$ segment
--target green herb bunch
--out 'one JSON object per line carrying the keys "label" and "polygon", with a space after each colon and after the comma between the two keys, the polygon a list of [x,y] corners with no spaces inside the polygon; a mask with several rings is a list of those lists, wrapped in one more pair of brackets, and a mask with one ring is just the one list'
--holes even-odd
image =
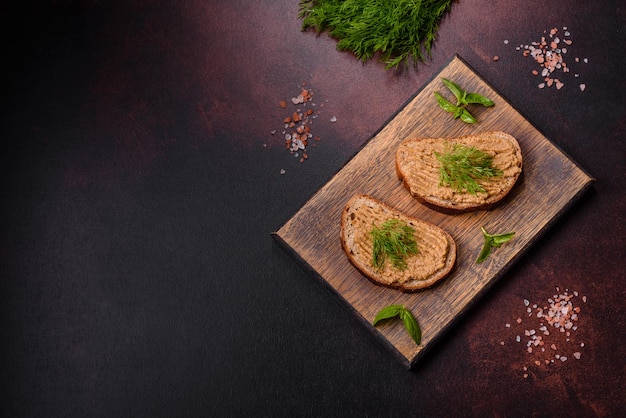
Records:
{"label": "green herb bunch", "polygon": [[374,223],[371,232],[373,240],[372,265],[380,271],[384,268],[385,261],[388,257],[393,265],[396,269],[403,270],[407,268],[406,257],[418,252],[417,244],[414,235],[414,229],[405,222],[398,219],[388,219],[378,228]]}
{"label": "green herb bunch", "polygon": [[420,61],[424,62],[426,57],[430,58],[430,53],[440,19],[451,9],[451,0],[300,0],[298,17],[303,20],[302,30],[313,29],[319,34],[326,31],[338,41],[337,49],[353,52],[358,59],[367,61],[379,53],[381,62],[385,63],[386,68],[396,67],[404,61],[412,60],[415,65]]}
{"label": "green herb bunch", "polygon": [[435,152],[436,157],[440,163],[439,177],[440,181],[439,185],[449,186],[459,192],[466,191],[474,195],[485,190],[477,181],[477,179],[483,179],[503,175],[502,171],[492,165],[493,158],[485,152],[479,149],[455,142],[452,146],[448,143],[443,153]]}

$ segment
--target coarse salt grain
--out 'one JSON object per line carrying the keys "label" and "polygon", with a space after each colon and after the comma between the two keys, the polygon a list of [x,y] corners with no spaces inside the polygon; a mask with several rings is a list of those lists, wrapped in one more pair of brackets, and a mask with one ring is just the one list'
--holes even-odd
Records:
{"label": "coarse salt grain", "polygon": [[[303,162],[308,159],[308,155],[305,151],[308,145],[309,139],[313,138],[310,126],[317,115],[313,109],[316,105],[312,100],[313,96],[313,92],[306,88],[303,82],[300,87],[300,93],[296,96],[291,98],[291,103],[298,107],[283,119],[284,130],[281,132],[284,138],[285,146],[293,156]],[[287,109],[287,102],[283,100],[278,102],[280,108]],[[278,130],[272,130],[270,135],[275,135]],[[304,151],[301,157],[299,154],[300,151]],[[317,142],[319,137],[314,137]],[[280,172],[285,175],[285,170]]]}
{"label": "coarse salt grain", "polygon": [[[579,292],[570,292],[567,288],[563,290],[556,286],[556,292],[552,297],[547,299],[547,305],[543,307],[529,301],[528,299],[523,299],[523,303],[526,308],[531,307],[537,313],[536,317],[540,324],[535,328],[528,327],[522,330],[522,334],[515,335],[515,341],[520,344],[524,338],[525,350],[532,359],[532,365],[537,366],[555,364],[555,358],[560,365],[568,360],[568,356],[561,353],[573,342],[583,348],[585,343],[578,343],[570,338],[578,328],[577,324],[580,307],[574,305],[574,299],[579,296]],[[581,356],[580,350],[573,350],[572,356],[578,360]],[[551,357],[545,358],[547,345],[551,351]],[[556,334],[550,335],[549,328],[560,330]],[[517,318],[516,323],[521,324],[521,318]],[[582,296],[581,300],[586,301],[586,297]],[[524,365],[524,372],[529,371]],[[549,341],[543,339],[549,337]]]}
{"label": "coarse salt grain", "polygon": [[[544,36],[541,36],[540,40],[517,46],[516,50],[522,50],[523,56],[532,58],[540,66],[542,77],[551,79],[538,84],[537,87],[541,89],[549,88],[553,86],[558,90],[562,89],[566,85],[563,80],[552,79],[551,75],[558,71],[565,73],[569,73],[570,69],[565,60],[565,56],[568,52],[567,46],[572,46],[571,31],[563,29],[562,33],[558,28],[552,27],[549,31],[544,31]],[[532,75],[538,75],[538,71],[533,68]],[[588,64],[588,58],[583,58],[582,61]],[[575,62],[579,62],[580,58],[575,56]]]}

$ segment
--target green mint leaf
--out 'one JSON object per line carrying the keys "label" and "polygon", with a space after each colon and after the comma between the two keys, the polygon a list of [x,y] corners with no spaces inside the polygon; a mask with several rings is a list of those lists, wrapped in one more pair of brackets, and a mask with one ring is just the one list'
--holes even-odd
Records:
{"label": "green mint leaf", "polygon": [[484,244],[478,257],[476,261],[477,264],[481,263],[487,259],[491,251],[492,245],[491,239],[485,236],[484,240]]}
{"label": "green mint leaf", "polygon": [[419,345],[421,342],[421,330],[417,321],[411,312],[403,305],[392,304],[381,309],[377,314],[372,324],[376,326],[380,321],[390,319],[397,317],[400,317],[410,337]]}
{"label": "green mint leaf", "polygon": [[496,247],[500,247],[500,245],[509,241],[514,237],[515,233],[511,231],[511,233],[500,234],[492,235],[491,237],[492,241],[492,245]]}
{"label": "green mint leaf", "polygon": [[400,315],[401,311],[405,308],[401,305],[390,305],[381,309],[377,314],[373,322],[374,327],[381,321],[387,319],[393,318]]}
{"label": "green mint leaf", "polygon": [[486,260],[491,252],[492,248],[499,248],[502,244],[507,242],[511,240],[514,236],[515,232],[506,233],[500,234],[489,234],[482,226],[481,229],[484,239],[484,244],[482,249],[475,263],[481,263]]}
{"label": "green mint leaf", "polygon": [[464,108],[462,108],[462,111],[460,115],[462,121],[466,123],[472,124],[477,123],[477,119],[472,115]]}
{"label": "green mint leaf", "polygon": [[452,113],[456,113],[460,108],[453,104],[443,97],[440,93],[436,92],[433,93],[436,97],[437,101],[439,105],[444,111]]}
{"label": "green mint leaf", "polygon": [[421,342],[421,330],[417,321],[410,311],[405,309],[401,312],[400,316],[408,333],[415,342],[418,346]]}
{"label": "green mint leaf", "polygon": [[463,103],[466,93],[459,85],[447,79],[443,78],[441,78],[441,79],[443,83],[453,94],[457,100],[457,101],[456,105],[459,106]]}
{"label": "green mint leaf", "polygon": [[495,103],[493,101],[486,97],[475,93],[469,93],[465,96],[465,100],[464,103],[467,104],[480,104],[486,107],[489,107],[494,106]]}

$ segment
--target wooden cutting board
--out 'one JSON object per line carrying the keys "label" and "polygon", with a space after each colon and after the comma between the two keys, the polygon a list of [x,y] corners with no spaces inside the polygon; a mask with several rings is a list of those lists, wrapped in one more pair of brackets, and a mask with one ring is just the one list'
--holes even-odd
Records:
{"label": "wooden cutting board", "polygon": [[[594,180],[540,132],[459,57],[455,55],[433,79],[414,95],[364,146],[349,162],[272,236],[344,301],[346,305],[400,360],[408,368],[412,367],[471,305],[476,302],[553,223],[592,185]],[[442,214],[419,204],[402,185],[395,173],[395,153],[398,143],[409,137],[457,137],[492,130],[502,130],[514,136],[520,144],[523,155],[523,175],[505,203],[493,210],[456,215]],[[410,294],[374,285],[352,266],[342,250],[340,242],[340,214],[348,199],[356,193],[368,194],[412,216],[439,226],[450,233],[458,245],[457,266],[453,274],[429,289]],[[437,91],[452,100],[440,77],[454,81],[465,89],[491,98],[496,104],[491,108],[474,106],[468,108],[480,122],[472,126],[455,119],[438,107],[433,92]],[[390,304],[404,304],[416,317],[422,330],[422,340],[419,346],[409,337],[400,321],[389,321],[376,327],[371,325],[377,311]],[[483,245],[481,226],[491,233],[517,232],[514,239],[495,250],[483,264],[476,264],[475,260]]]}

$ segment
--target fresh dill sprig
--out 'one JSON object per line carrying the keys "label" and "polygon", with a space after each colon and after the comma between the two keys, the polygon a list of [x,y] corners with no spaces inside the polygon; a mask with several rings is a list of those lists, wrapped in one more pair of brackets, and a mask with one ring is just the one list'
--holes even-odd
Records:
{"label": "fresh dill sprig", "polygon": [[440,181],[439,185],[449,186],[459,192],[467,191],[472,194],[476,194],[479,192],[485,192],[484,188],[477,181],[477,179],[484,179],[492,177],[501,176],[503,172],[492,165],[493,159],[490,155],[479,149],[458,143],[452,145],[446,144],[446,150],[442,153],[435,152],[435,156],[440,163],[439,177]]}
{"label": "fresh dill sprig", "polygon": [[380,53],[380,61],[384,63],[386,68],[396,67],[404,61],[412,60],[415,65],[419,62],[431,57],[431,49],[440,20],[450,9],[453,0],[396,0],[392,1],[376,0],[300,0],[298,18],[303,19],[302,30],[312,29],[319,34],[326,31],[338,41],[337,49],[353,52],[358,59],[366,61]]}
{"label": "fresh dill sprig", "polygon": [[391,219],[384,221],[379,228],[374,223],[371,232],[373,240],[372,264],[378,271],[384,268],[385,261],[388,257],[392,264],[396,269],[403,270],[407,268],[406,257],[418,252],[417,245],[414,234],[414,229],[405,222],[398,219]]}

